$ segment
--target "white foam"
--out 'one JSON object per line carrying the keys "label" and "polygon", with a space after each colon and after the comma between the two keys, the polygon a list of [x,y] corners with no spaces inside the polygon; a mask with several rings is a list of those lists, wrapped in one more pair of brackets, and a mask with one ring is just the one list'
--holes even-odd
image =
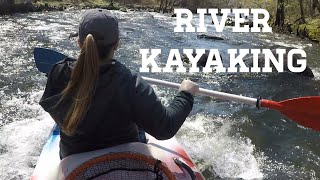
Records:
{"label": "white foam", "polygon": [[260,167],[263,162],[264,156],[255,153],[255,147],[248,138],[244,138],[239,135],[230,135],[232,124],[229,118],[218,118],[197,114],[185,122],[179,133],[179,138],[183,144],[187,147],[189,153],[200,161],[204,160],[206,169],[212,167],[215,172],[222,178],[232,178],[255,179],[259,179],[263,178],[262,168]]}
{"label": "white foam", "polygon": [[[1,139],[0,140],[0,179],[6,180],[9,179],[28,179],[32,173],[43,146],[54,122],[48,114],[43,111],[38,103],[43,91],[36,92],[32,93],[22,92],[18,89],[16,96],[9,98],[2,102],[3,108],[7,108],[12,109],[13,106],[15,111],[10,118],[14,121],[1,127],[0,132]],[[0,114],[1,122],[6,122],[5,116],[7,118],[10,116]],[[27,119],[23,118],[27,115],[32,118]]]}
{"label": "white foam", "polygon": [[8,125],[3,126],[0,131],[1,138],[0,141],[0,145],[2,153],[0,155],[0,172],[1,176],[0,179],[28,179],[31,175],[33,171],[35,165],[39,156],[43,145],[50,131],[50,126],[52,128],[53,122],[47,113],[43,115],[34,119],[26,119],[21,121],[17,121],[12,123]]}

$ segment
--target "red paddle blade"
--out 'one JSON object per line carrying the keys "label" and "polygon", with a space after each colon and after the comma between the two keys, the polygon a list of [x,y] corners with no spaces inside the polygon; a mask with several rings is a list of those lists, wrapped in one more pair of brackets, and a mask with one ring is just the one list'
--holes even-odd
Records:
{"label": "red paddle blade", "polygon": [[304,97],[286,100],[284,101],[278,102],[267,100],[261,100],[261,107],[264,107],[280,111],[283,114],[292,120],[305,127],[311,128],[315,130],[320,131],[320,96],[311,96],[309,97]]}

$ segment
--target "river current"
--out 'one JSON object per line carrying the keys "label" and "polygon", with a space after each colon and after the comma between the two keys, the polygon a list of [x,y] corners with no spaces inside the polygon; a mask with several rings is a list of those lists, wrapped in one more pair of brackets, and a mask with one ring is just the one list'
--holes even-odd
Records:
{"label": "river current", "polygon": [[[205,97],[197,96],[192,112],[176,136],[197,164],[199,168],[207,179],[214,179],[218,176],[222,178],[267,179],[320,179],[320,133],[300,126],[273,110],[261,109],[241,104]],[[76,57],[78,50],[75,39],[68,39],[69,34],[77,31],[78,22],[83,10],[71,11],[22,14],[0,17],[0,179],[28,179],[32,173],[53,122],[48,115],[38,104],[45,87],[46,79],[45,75],[38,72],[35,66],[33,56],[33,48],[38,47],[50,48],[71,56]],[[294,37],[275,33],[232,33],[231,28],[226,28],[223,33],[216,33],[210,22],[210,16],[206,18],[209,34],[225,38],[220,41],[198,39],[196,33],[174,33],[175,19],[163,14],[144,12],[125,12],[112,11],[119,19],[121,35],[121,46],[116,55],[116,59],[124,63],[133,71],[139,71],[141,64],[141,56],[138,49],[162,49],[162,55],[156,60],[160,66],[164,67],[170,49],[185,49],[190,48],[219,49],[224,63],[229,64],[227,50],[231,49],[258,48],[262,49],[277,45],[304,49],[307,54],[308,64],[313,71],[316,77],[312,79],[288,73],[279,74],[201,73],[192,74],[180,73],[145,73],[144,76],[154,77],[179,83],[183,79],[187,77],[197,82],[202,87],[214,90],[252,97],[261,97],[278,101],[296,97],[320,95],[320,45]],[[168,104],[177,91],[171,89],[153,86],[157,94],[164,103]],[[197,24],[195,19],[193,23]]]}

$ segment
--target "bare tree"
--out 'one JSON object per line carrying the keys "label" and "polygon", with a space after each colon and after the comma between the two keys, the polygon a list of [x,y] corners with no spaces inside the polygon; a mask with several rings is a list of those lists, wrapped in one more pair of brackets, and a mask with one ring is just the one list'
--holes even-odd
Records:
{"label": "bare tree", "polygon": [[316,14],[315,13],[316,8],[320,14],[320,4],[318,0],[312,0],[312,13],[313,11],[312,15]]}
{"label": "bare tree", "polygon": [[305,20],[304,4],[303,0],[299,0],[300,8],[301,18],[301,22],[303,23],[307,22]]}
{"label": "bare tree", "polygon": [[285,15],[285,9],[284,0],[277,0],[277,7],[276,16],[275,25],[279,27],[282,27],[284,25]]}

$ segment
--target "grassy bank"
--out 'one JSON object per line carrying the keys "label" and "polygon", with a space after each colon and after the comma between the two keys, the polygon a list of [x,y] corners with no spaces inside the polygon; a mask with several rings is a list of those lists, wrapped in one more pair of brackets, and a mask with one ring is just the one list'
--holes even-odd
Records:
{"label": "grassy bank", "polygon": [[145,9],[156,9],[158,5],[158,3],[154,0],[140,0],[139,3],[119,3],[118,1],[114,1],[111,5],[109,0],[40,0],[33,4],[38,5],[44,5],[46,4],[50,6],[61,7],[69,7],[67,6],[76,7],[113,7],[118,9],[122,8],[126,8]]}
{"label": "grassy bank", "polygon": [[90,5],[97,6],[105,6],[109,4],[109,3],[106,2],[106,0],[94,0],[86,1],[68,0],[40,0],[33,4],[37,5],[41,5],[48,4],[50,6],[86,6]]}
{"label": "grassy bank", "polygon": [[292,25],[293,33],[294,33],[298,36],[305,37],[311,40],[316,42],[320,42],[320,17],[318,17],[316,18],[310,19],[312,18],[306,19],[306,23],[298,24],[296,24]]}
{"label": "grassy bank", "polygon": [[70,8],[84,9],[91,8],[102,8],[112,10],[120,10],[127,11],[127,9],[154,11],[157,7],[157,3],[154,1],[149,1],[151,0],[146,1],[142,0],[141,3],[132,3],[134,4],[126,3],[120,3],[116,2],[112,3],[108,0],[40,0],[29,2],[22,0],[16,0],[14,4],[0,4],[0,15],[19,13],[37,12],[42,11],[53,11],[57,10],[61,11]]}

